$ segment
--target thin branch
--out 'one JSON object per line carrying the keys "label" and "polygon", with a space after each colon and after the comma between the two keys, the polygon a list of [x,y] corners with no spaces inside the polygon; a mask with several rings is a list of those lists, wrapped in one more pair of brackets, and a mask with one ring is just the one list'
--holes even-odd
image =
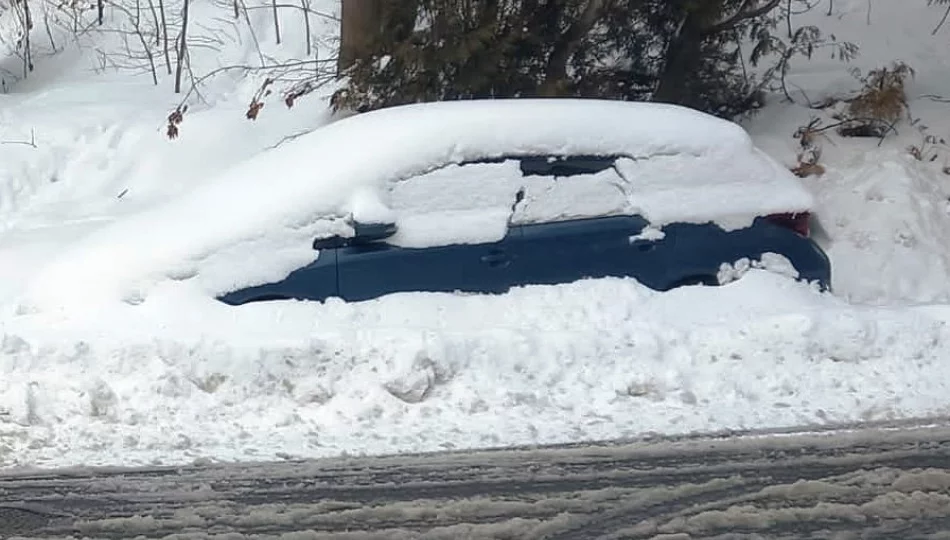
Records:
{"label": "thin branch", "polygon": [[339,18],[320,10],[314,9],[310,7],[303,7],[300,5],[289,3],[281,3],[280,2],[270,5],[247,6],[246,9],[250,11],[262,9],[272,9],[274,5],[278,8],[287,8],[305,11],[311,14],[327,19],[331,21],[338,22]]}
{"label": "thin branch", "polygon": [[22,145],[29,146],[33,148],[38,148],[35,138],[35,133],[33,129],[31,129],[31,136],[29,141],[13,140],[12,141],[0,140],[0,144],[7,145]]}
{"label": "thin branch", "polygon": [[787,0],[787,8],[786,19],[788,38],[791,39],[793,38],[793,32],[791,19],[792,15],[792,0]]}
{"label": "thin branch", "polygon": [[309,57],[312,53],[312,45],[311,28],[309,8],[309,0],[300,0],[305,24],[306,55]]}
{"label": "thin branch", "polygon": [[260,63],[263,65],[265,62],[261,47],[249,15],[249,9],[246,3],[242,0],[240,0],[241,6],[245,20],[247,24],[247,28],[254,43],[255,49],[259,58]]}
{"label": "thin branch", "polygon": [[877,125],[881,125],[885,128],[878,143],[879,147],[887,133],[892,132],[896,135],[899,134],[896,128],[897,121],[893,122],[889,122],[876,118],[856,117],[858,118],[850,118],[819,128],[812,128],[812,133],[821,133],[825,131],[849,124],[859,123]]}
{"label": "thin branch", "polygon": [[273,149],[278,147],[287,142],[292,141],[302,136],[314,132],[311,128],[310,130],[305,130],[289,135],[285,136],[279,141],[273,145],[268,148]]}
{"label": "thin branch", "polygon": [[166,68],[168,76],[172,74],[172,66],[169,49],[169,40],[168,25],[166,19],[164,0],[158,0],[161,20],[161,29],[163,37],[163,53],[165,60]]}
{"label": "thin branch", "polygon": [[332,64],[336,62],[335,58],[326,60],[306,60],[267,64],[258,66],[244,65],[235,65],[219,67],[195,79],[192,84],[190,89],[186,92],[181,102],[182,105],[189,99],[191,95],[197,91],[197,87],[212,78],[223,73],[234,71],[240,71],[246,73],[262,72],[263,71],[281,69],[291,69],[323,64]]}
{"label": "thin branch", "polygon": [[183,68],[183,64],[186,60],[187,43],[188,35],[187,36],[190,2],[190,0],[185,0],[182,9],[182,25],[179,37],[177,52],[177,62],[175,76],[175,82],[174,89],[175,93],[180,93],[181,89],[181,79]]}
{"label": "thin branch", "polygon": [[51,48],[53,49],[53,53],[57,53],[57,48],[54,40],[50,24],[48,13],[44,9],[44,22],[47,35],[50,42]]}
{"label": "thin branch", "polygon": [[755,8],[750,8],[751,0],[747,0],[734,15],[704,30],[704,34],[715,34],[733,28],[743,21],[764,15],[771,11],[779,5],[782,0],[768,0],[768,2]]}
{"label": "thin branch", "polygon": [[947,9],[944,13],[939,23],[932,32],[932,35],[936,35],[936,34],[941,28],[945,23],[950,15],[950,5],[949,3]]}

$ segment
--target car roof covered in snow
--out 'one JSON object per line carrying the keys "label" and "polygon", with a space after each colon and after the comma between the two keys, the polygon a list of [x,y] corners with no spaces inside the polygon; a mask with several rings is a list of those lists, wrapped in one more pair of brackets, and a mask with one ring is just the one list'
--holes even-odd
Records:
{"label": "car roof covered in snow", "polygon": [[331,154],[334,166],[319,171],[323,181],[376,188],[449,164],[508,156],[541,156],[611,155],[632,157],[620,165],[620,171],[633,182],[630,208],[658,225],[678,221],[716,221],[728,227],[763,213],[809,210],[814,201],[795,176],[756,147],[740,125],[688,108],[668,104],[582,99],[501,99],[413,104],[352,116],[315,132],[307,144],[313,148],[314,157]]}
{"label": "car roof covered in snow", "polygon": [[[674,221],[715,222],[731,227],[748,225],[755,216],[775,212],[808,210],[813,199],[790,172],[757,149],[741,126],[696,111],[673,105],[578,99],[526,99],[449,102],[402,106],[344,118],[242,162],[168,203],[120,220],[75,245],[37,277],[29,291],[30,304],[59,303],[73,297],[84,304],[101,297],[138,298],[155,283],[195,275],[203,275],[202,287],[215,292],[282,277],[314,257],[304,236],[321,232],[314,224],[331,216],[342,216],[379,207],[387,185],[450,164],[510,155],[621,155],[631,157],[616,167],[630,182],[629,210],[660,226]],[[209,257],[216,260],[214,271],[207,266]],[[249,256],[248,245],[259,255]]]}
{"label": "car roof covered in snow", "polygon": [[736,148],[748,149],[752,143],[746,132],[738,125],[689,108],[667,104],[589,99],[496,99],[412,104],[355,115],[335,124],[335,129],[376,131],[384,126],[394,127],[405,143],[424,142],[442,156],[437,162],[463,160],[516,153],[533,154],[623,154],[640,156],[679,153],[703,154],[713,149]]}

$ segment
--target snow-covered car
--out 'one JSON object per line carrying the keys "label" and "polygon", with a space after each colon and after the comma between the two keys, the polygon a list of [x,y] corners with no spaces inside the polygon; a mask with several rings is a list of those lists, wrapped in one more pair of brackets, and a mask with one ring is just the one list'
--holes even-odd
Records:
{"label": "snow-covered car", "polygon": [[499,292],[521,284],[552,284],[599,276],[630,276],[657,290],[690,283],[716,283],[741,273],[722,269],[750,266],[758,261],[826,287],[830,281],[829,261],[807,234],[813,197],[786,168],[756,148],[746,132],[736,124],[678,106],[598,100],[534,99],[432,103],[390,108],[337,120],[247,159],[156,206],[123,217],[75,243],[34,276],[21,300],[21,310],[56,309],[68,305],[85,310],[102,303],[142,304],[159,295],[179,305],[187,296],[236,304],[278,298],[361,300],[399,291]]}
{"label": "snow-covered car", "polygon": [[[597,126],[597,117],[584,114],[607,109],[626,121],[620,130],[614,121],[597,131],[597,138],[572,149],[569,145],[492,144],[438,161],[423,159],[415,165],[416,174],[393,174],[359,211],[343,216],[339,232],[315,238],[311,245],[320,256],[281,279],[227,292],[218,298],[230,304],[282,299],[323,300],[335,296],[351,302],[407,291],[502,293],[514,286],[567,283],[586,278],[631,277],[653,289],[666,290],[689,284],[715,285],[728,278],[734,262],[783,264],[795,277],[829,287],[831,264],[819,246],[809,238],[810,199],[793,175],[751,146],[741,127],[699,113],[663,105],[564,100],[539,103],[501,101],[408,106],[341,121],[367,124],[366,141],[372,140],[374,119],[405,114],[408,138],[416,122],[442,124],[450,134],[480,122],[477,112],[541,108],[544,114],[519,128],[529,133],[544,132],[546,138],[570,141],[577,126]],[[670,123],[683,133],[682,141],[661,134],[657,145],[630,142],[629,131],[640,133],[647,142],[652,131],[669,129]],[[710,132],[703,145],[689,146],[696,132]],[[363,159],[386,163],[369,148]],[[445,144],[436,138],[430,144]]]}

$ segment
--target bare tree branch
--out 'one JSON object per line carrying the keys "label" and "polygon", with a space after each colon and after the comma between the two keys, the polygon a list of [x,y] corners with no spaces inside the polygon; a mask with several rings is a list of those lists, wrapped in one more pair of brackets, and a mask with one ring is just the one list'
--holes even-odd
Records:
{"label": "bare tree branch", "polygon": [[950,15],[950,2],[948,2],[948,6],[941,19],[937,26],[932,30],[932,35],[936,35],[937,33],[945,23]]}
{"label": "bare tree branch", "polygon": [[715,34],[723,31],[732,29],[745,20],[756,18],[766,14],[775,8],[780,4],[781,0],[768,0],[763,4],[759,4],[759,0],[745,0],[735,14],[722,21],[704,29],[704,34]]}
{"label": "bare tree branch", "polygon": [[31,128],[31,135],[29,141],[15,140],[7,141],[9,140],[0,140],[0,144],[9,145],[24,145],[29,146],[33,148],[38,148],[35,138],[35,132]]}

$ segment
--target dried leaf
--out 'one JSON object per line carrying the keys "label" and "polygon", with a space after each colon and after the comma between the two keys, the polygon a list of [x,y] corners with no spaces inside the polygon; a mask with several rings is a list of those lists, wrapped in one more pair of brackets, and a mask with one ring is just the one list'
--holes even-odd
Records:
{"label": "dried leaf", "polygon": [[250,120],[256,120],[259,114],[260,110],[264,107],[264,103],[254,98],[250,104],[248,110],[246,114],[246,118]]}

